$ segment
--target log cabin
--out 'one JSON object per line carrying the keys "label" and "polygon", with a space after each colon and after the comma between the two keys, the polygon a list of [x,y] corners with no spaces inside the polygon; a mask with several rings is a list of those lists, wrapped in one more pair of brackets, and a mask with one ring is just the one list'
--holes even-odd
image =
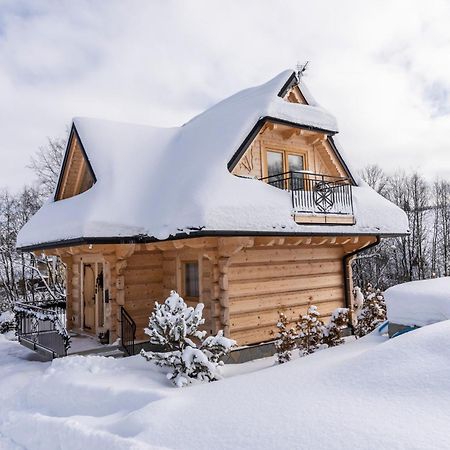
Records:
{"label": "log cabin", "polygon": [[144,331],[155,301],[163,301],[172,289],[177,290],[189,305],[204,302],[205,329],[212,334],[221,329],[241,347],[273,341],[279,312],[284,312],[293,322],[311,304],[316,304],[325,318],[337,307],[352,307],[352,284],[351,261],[358,252],[376,244],[384,237],[403,235],[408,232],[408,223],[403,211],[370,188],[356,175],[337,138],[338,129],[335,118],[316,102],[297,73],[288,69],[263,85],[244,90],[216,104],[180,127],[162,128],[85,118],[74,118],[54,198],[44,205],[19,233],[17,246],[22,250],[59,256],[65,264],[67,301],[66,328],[97,336],[106,330],[109,342],[145,341]]}

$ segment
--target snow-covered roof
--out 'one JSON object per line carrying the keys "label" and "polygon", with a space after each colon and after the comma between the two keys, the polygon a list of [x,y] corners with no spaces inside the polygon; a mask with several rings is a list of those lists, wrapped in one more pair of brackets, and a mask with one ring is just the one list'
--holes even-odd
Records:
{"label": "snow-covered roof", "polygon": [[300,88],[311,104],[307,105],[289,103],[278,95],[292,75],[293,71],[284,71],[265,84],[242,91],[220,102],[180,127],[160,128],[85,118],[74,118],[74,124],[96,177],[97,181],[87,192],[57,202],[50,198],[18,234],[17,247],[38,247],[62,241],[95,238],[129,238],[142,235],[162,240],[176,235],[200,230],[204,233],[221,232],[251,233],[352,234],[401,234],[407,232],[408,226],[406,217],[402,210],[383,198],[353,175],[358,185],[353,188],[353,196],[356,225],[299,225],[292,219],[291,194],[256,180],[240,178],[231,174],[227,168],[228,163],[261,118],[269,117],[305,127],[322,130],[330,135],[338,131],[335,117],[316,104],[301,81]]}

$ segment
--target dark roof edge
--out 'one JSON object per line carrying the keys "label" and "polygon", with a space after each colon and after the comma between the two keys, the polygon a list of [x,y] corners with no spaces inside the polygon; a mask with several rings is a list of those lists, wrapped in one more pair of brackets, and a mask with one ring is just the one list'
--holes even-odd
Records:
{"label": "dark roof edge", "polygon": [[77,130],[74,122],[72,122],[71,130],[69,136],[67,143],[63,161],[58,180],[57,187],[55,191],[54,197],[54,201],[57,201],[61,188],[63,176],[67,165],[68,157],[74,136],[75,135],[80,145],[83,156],[86,161],[88,169],[94,180],[94,183],[98,181],[92,167],[89,159],[79,134]]}
{"label": "dark roof edge", "polygon": [[230,160],[227,166],[229,171],[231,172],[237,164],[251,143],[259,132],[266,121],[272,122],[278,124],[291,126],[297,128],[313,131],[325,133],[329,136],[336,134],[336,131],[328,130],[316,127],[305,125],[301,125],[296,123],[281,119],[269,116],[264,116],[258,120],[258,121],[244,140]]}
{"label": "dark roof edge", "polygon": [[53,248],[95,244],[125,244],[148,243],[187,239],[197,237],[219,237],[242,236],[249,236],[253,237],[260,236],[357,236],[366,236],[393,237],[404,236],[409,233],[367,233],[343,232],[326,232],[322,233],[300,232],[276,232],[252,231],[202,230],[189,232],[181,232],[164,240],[160,240],[150,236],[141,235],[122,237],[83,237],[64,240],[54,241],[33,245],[18,247],[17,249],[23,252],[29,251],[50,249]]}
{"label": "dark roof edge", "polygon": [[288,91],[290,89],[295,85],[297,85],[297,77],[295,72],[293,70],[292,73],[287,80],[283,86],[280,90],[278,94],[279,97],[283,98]]}
{"label": "dark roof edge", "polygon": [[358,185],[357,184],[354,177],[339,151],[338,150],[334,142],[333,137],[331,134],[329,137],[328,135],[328,140],[340,163],[343,167],[349,176],[351,180],[354,185]]}

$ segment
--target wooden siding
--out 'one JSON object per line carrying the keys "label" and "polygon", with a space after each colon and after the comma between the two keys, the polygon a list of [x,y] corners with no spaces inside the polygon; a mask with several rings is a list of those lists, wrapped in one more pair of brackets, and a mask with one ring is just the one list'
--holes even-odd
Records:
{"label": "wooden siding", "polygon": [[67,155],[63,173],[61,175],[61,181],[57,197],[57,200],[69,198],[86,191],[94,184],[94,179],[91,173],[76,133],[71,134],[70,146]]}
{"label": "wooden siding", "polygon": [[153,310],[155,301],[161,302],[164,300],[163,277],[163,258],[161,252],[149,252],[144,250],[135,253],[128,258],[126,266],[124,270],[124,307],[136,323],[136,336],[137,340],[146,340],[146,336],[143,329],[148,326],[149,317]]}
{"label": "wooden siding", "polygon": [[276,326],[279,312],[284,312],[293,323],[300,315],[305,313],[309,304],[316,304],[325,319],[336,308],[345,306],[344,280],[342,260],[344,252],[342,247],[309,247],[288,248],[280,246],[269,248],[247,248],[233,256],[228,273],[229,280],[230,334],[241,346],[274,339],[276,335]]}
{"label": "wooden siding", "polygon": [[291,103],[303,104],[307,104],[306,100],[300,90],[298,86],[293,86],[284,96],[283,98],[287,101]]}
{"label": "wooden siding", "polygon": [[267,123],[255,138],[231,173],[236,175],[260,178],[267,175],[266,163],[265,162],[267,150],[282,150],[288,152],[301,154],[305,156],[306,162],[305,170],[309,170],[313,172],[333,176],[347,176],[346,172],[326,139],[326,135],[317,132],[309,131],[283,125]]}
{"label": "wooden siding", "polygon": [[[196,238],[144,244],[103,245],[83,246],[55,249],[45,252],[60,255],[67,265],[68,321],[69,328],[78,329],[81,325],[81,262],[103,262],[105,266],[105,285],[109,292],[108,316],[105,326],[110,329],[112,343],[120,336],[120,307],[124,306],[136,322],[138,340],[146,339],[143,329],[148,325],[148,318],[153,309],[155,301],[163,302],[171,290],[175,288],[183,297],[182,274],[183,261],[198,261],[200,274],[199,299],[186,301],[191,307],[200,302],[204,303],[205,330],[210,334],[222,329],[240,345],[253,344],[275,339],[278,312],[282,311],[293,321],[306,311],[309,304],[316,304],[326,320],[335,308],[345,306],[343,257],[374,242],[376,237],[348,236],[303,236],[281,237],[260,236],[256,237],[222,237]],[[351,277],[347,280],[348,296],[351,292]]]}
{"label": "wooden siding", "polygon": [[[205,247],[199,248],[185,248],[174,250],[168,250],[163,252],[163,258],[162,262],[163,272],[163,287],[164,295],[162,301],[168,296],[171,290],[176,290],[185,300],[188,305],[194,307],[200,302],[204,304],[203,316],[205,319],[204,329],[210,333],[214,330],[213,323],[211,303],[213,297],[212,288],[213,283],[212,279],[212,275],[214,263],[210,259],[215,253],[215,248],[207,245]],[[199,267],[199,299],[190,299],[186,298],[184,290],[184,284],[182,279],[183,271],[182,267],[185,262],[193,262],[197,262]]]}

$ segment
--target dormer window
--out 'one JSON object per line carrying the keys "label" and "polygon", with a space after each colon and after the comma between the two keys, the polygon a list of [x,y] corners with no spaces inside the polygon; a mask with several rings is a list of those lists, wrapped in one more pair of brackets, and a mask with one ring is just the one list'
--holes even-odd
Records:
{"label": "dormer window", "polygon": [[289,189],[291,186],[287,186],[288,180],[303,180],[303,173],[300,173],[305,170],[305,163],[306,155],[283,150],[273,150],[271,149],[266,151],[267,180],[269,184],[273,185],[282,189]]}

